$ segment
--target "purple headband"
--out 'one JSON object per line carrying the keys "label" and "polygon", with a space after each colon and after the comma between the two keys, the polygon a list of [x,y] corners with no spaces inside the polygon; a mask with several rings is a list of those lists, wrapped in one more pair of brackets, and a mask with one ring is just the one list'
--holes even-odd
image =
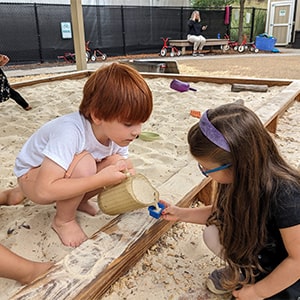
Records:
{"label": "purple headband", "polygon": [[199,127],[203,134],[213,143],[224,150],[230,153],[230,149],[228,143],[220,131],[214,127],[212,123],[209,120],[207,116],[207,111],[205,111],[202,115],[199,122]]}

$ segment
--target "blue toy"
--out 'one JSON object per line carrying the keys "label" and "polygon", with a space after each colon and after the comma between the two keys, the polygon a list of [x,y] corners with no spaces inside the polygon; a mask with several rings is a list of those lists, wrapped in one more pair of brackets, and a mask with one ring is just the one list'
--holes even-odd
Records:
{"label": "blue toy", "polygon": [[153,217],[154,218],[159,219],[161,215],[161,214],[165,207],[162,203],[158,202],[158,207],[154,206],[150,206],[148,207],[149,215]]}

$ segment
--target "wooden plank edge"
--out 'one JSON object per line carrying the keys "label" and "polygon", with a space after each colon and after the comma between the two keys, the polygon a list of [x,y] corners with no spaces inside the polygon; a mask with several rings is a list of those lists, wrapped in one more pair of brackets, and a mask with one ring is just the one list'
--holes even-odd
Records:
{"label": "wooden plank edge", "polygon": [[[131,244],[121,256],[113,261],[101,274],[81,291],[74,299],[77,300],[84,300],[88,299],[93,300],[99,299],[120,277],[124,275],[139,261],[149,248],[156,244],[163,234],[167,232],[174,224],[174,222],[170,222],[160,219],[148,230],[144,232],[144,233],[136,243]],[[198,195],[201,190],[205,190],[210,187],[211,181],[210,179],[205,180],[195,187],[176,204],[181,207],[189,207],[195,199],[196,195]],[[98,232],[104,232],[108,234],[110,233],[110,228],[114,226],[118,223],[120,216],[119,216],[103,227]],[[204,201],[208,201],[206,197],[210,194],[202,192],[203,198]],[[97,236],[97,232],[94,236]]]}
{"label": "wooden plank edge", "polygon": [[278,120],[291,105],[296,101],[300,101],[300,81],[294,81],[280,93],[274,97],[266,104],[269,108],[278,104],[278,108],[274,111],[270,109],[267,111],[271,113],[266,119],[263,112],[263,108],[260,108],[256,113],[262,120],[264,124],[268,131],[272,133],[276,133]]}
{"label": "wooden plank edge", "polygon": [[175,74],[161,73],[157,73],[141,72],[142,76],[145,78],[155,79],[156,78],[161,78],[178,79],[184,81],[197,83],[198,82],[202,82],[222,84],[235,84],[233,83],[250,84],[265,85],[272,86],[287,86],[293,82],[292,80],[279,79],[257,78],[252,78],[230,77],[215,77],[199,76],[189,75]]}
{"label": "wooden plank edge", "polygon": [[[279,79],[259,78],[253,78],[231,77],[211,77],[203,76],[187,75],[172,73],[159,73],[141,72],[141,75],[145,78],[163,78],[178,79],[183,81],[198,82],[203,82],[223,84],[232,84],[236,83],[247,84],[253,84],[273,86],[286,86],[292,83],[292,80]],[[71,79],[79,79],[87,77],[91,75],[94,71],[89,71],[81,71],[52,76],[49,76],[44,78],[27,81],[11,84],[12,88],[17,88],[29,86],[42,83],[47,83],[58,80]]]}
{"label": "wooden plank edge", "polygon": [[76,72],[66,73],[58,75],[51,76],[51,75],[44,78],[37,79],[20,82],[11,84],[11,87],[14,88],[18,88],[35,85],[35,84],[46,83],[68,79],[73,79],[73,80],[77,79],[81,79],[90,76],[92,73],[92,71],[78,71]]}

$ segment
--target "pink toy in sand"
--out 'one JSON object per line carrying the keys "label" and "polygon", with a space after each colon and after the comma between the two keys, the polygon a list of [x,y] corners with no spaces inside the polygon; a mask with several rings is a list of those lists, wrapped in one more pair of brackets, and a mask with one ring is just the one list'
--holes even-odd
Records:
{"label": "pink toy in sand", "polygon": [[171,88],[177,91],[182,92],[189,91],[187,90],[198,91],[194,88],[191,88],[189,84],[190,83],[179,81],[181,80],[173,79],[171,83],[170,84],[170,88]]}

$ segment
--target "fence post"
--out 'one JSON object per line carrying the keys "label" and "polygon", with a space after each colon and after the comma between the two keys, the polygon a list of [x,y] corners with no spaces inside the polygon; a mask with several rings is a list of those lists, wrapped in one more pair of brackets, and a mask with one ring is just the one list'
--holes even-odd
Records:
{"label": "fence post", "polygon": [[183,7],[181,7],[180,14],[180,28],[181,36],[180,36],[182,40],[183,38]]}
{"label": "fence post", "polygon": [[252,42],[254,37],[253,36],[254,31],[255,15],[256,10],[253,6],[252,11],[252,18],[251,23],[250,38],[250,42]]}
{"label": "fence post", "polygon": [[40,29],[38,16],[37,9],[37,5],[38,4],[34,3],[34,9],[35,19],[37,34],[38,49],[39,55],[40,63],[43,63],[44,62],[42,54],[42,49],[41,40]]}
{"label": "fence post", "polygon": [[121,16],[122,30],[122,34],[123,50],[123,54],[126,55],[126,40],[125,29],[124,14],[124,8],[122,4],[121,6]]}

